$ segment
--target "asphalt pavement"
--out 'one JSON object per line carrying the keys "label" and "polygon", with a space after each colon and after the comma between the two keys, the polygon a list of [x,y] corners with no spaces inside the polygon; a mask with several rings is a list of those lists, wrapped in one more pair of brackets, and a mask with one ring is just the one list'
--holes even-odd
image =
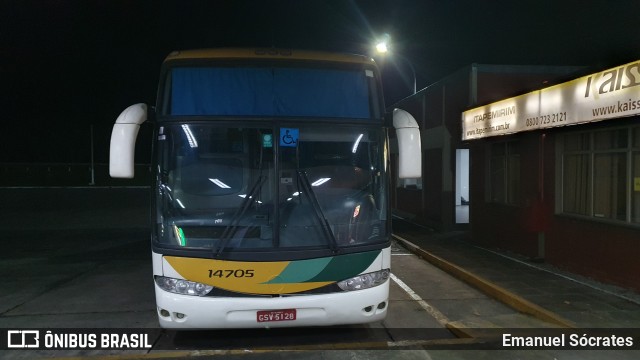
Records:
{"label": "asphalt pavement", "polygon": [[[266,358],[400,358],[404,359],[461,358],[594,358],[634,358],[636,351],[608,352],[531,352],[525,357],[523,352],[458,353],[454,350],[473,348],[474,342],[458,341],[500,334],[503,330],[548,328],[555,329],[605,329],[613,334],[630,334],[640,342],[640,296],[630,291],[595,282],[517,256],[475,246],[464,232],[439,233],[417,225],[394,219],[395,246],[392,272],[406,281],[418,299],[394,280],[391,297],[399,316],[387,317],[391,329],[416,328],[415,322],[431,307],[429,328],[444,326],[459,337],[455,342],[391,342],[406,351],[380,354],[374,350],[312,351],[298,357],[289,352],[221,352],[175,353],[173,357],[196,356],[212,358],[243,356]],[[0,328],[22,328],[33,325],[43,328],[110,328],[157,328],[151,276],[149,237],[149,190],[142,188],[5,189],[0,189],[0,230],[3,235],[3,250],[0,254],[0,274],[8,291],[0,291]],[[160,352],[134,352],[125,356],[172,357],[171,353]],[[399,252],[413,253],[439,268],[425,267],[413,256],[402,256]],[[464,288],[454,278],[461,280],[475,289]],[[43,356],[66,356],[58,351]],[[110,284],[102,289],[95,284]]]}

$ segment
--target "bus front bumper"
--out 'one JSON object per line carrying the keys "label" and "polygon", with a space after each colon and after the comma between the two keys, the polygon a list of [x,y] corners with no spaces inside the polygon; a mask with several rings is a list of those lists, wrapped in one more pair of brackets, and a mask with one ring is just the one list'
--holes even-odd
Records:
{"label": "bus front bumper", "polygon": [[155,285],[157,312],[160,324],[164,328],[189,329],[255,328],[344,325],[369,323],[383,320],[387,314],[389,290],[389,279],[385,283],[369,289],[347,292],[325,294],[262,298],[224,297],[204,297],[181,295],[167,292]]}

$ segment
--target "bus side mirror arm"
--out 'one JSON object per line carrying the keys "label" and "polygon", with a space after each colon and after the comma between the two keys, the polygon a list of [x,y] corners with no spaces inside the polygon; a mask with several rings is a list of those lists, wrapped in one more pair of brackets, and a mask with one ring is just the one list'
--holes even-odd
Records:
{"label": "bus side mirror arm", "polygon": [[134,168],[135,146],[137,135],[141,124],[147,120],[147,105],[140,103],[130,106],[121,113],[117,119],[112,131],[110,146],[109,167],[110,176],[114,178],[134,178]]}
{"label": "bus side mirror arm", "polygon": [[412,115],[405,111],[400,109],[393,109],[393,125],[396,130],[396,134],[398,142],[399,157],[398,163],[399,167],[398,174],[400,179],[413,178],[421,178],[422,174],[421,143],[419,127]]}

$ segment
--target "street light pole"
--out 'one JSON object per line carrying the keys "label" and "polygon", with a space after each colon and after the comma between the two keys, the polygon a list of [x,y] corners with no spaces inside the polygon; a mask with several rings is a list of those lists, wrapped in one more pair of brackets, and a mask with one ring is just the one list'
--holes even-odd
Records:
{"label": "street light pole", "polygon": [[[375,46],[376,52],[383,55],[389,53],[389,46],[390,34],[384,34],[382,38]],[[417,94],[417,78],[415,69],[411,61],[406,57],[396,53],[392,53],[394,57],[402,60],[408,65],[412,73],[413,79],[413,94]]]}
{"label": "street light pole", "polygon": [[93,124],[91,124],[90,127],[91,150],[91,181],[88,185],[95,185],[95,174],[94,153],[94,133]]}
{"label": "street light pole", "polygon": [[398,54],[395,54],[395,57],[402,59],[408,65],[412,72],[413,78],[413,94],[416,94],[417,92],[417,81],[416,72],[414,67],[411,61],[407,58]]}

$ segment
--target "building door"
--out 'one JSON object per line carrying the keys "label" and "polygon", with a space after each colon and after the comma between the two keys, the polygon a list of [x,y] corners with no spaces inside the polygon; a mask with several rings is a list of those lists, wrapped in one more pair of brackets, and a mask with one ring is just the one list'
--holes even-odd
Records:
{"label": "building door", "polygon": [[469,223],[469,205],[470,201],[469,180],[469,149],[456,149],[456,155],[455,198],[455,214],[456,224],[464,224]]}

